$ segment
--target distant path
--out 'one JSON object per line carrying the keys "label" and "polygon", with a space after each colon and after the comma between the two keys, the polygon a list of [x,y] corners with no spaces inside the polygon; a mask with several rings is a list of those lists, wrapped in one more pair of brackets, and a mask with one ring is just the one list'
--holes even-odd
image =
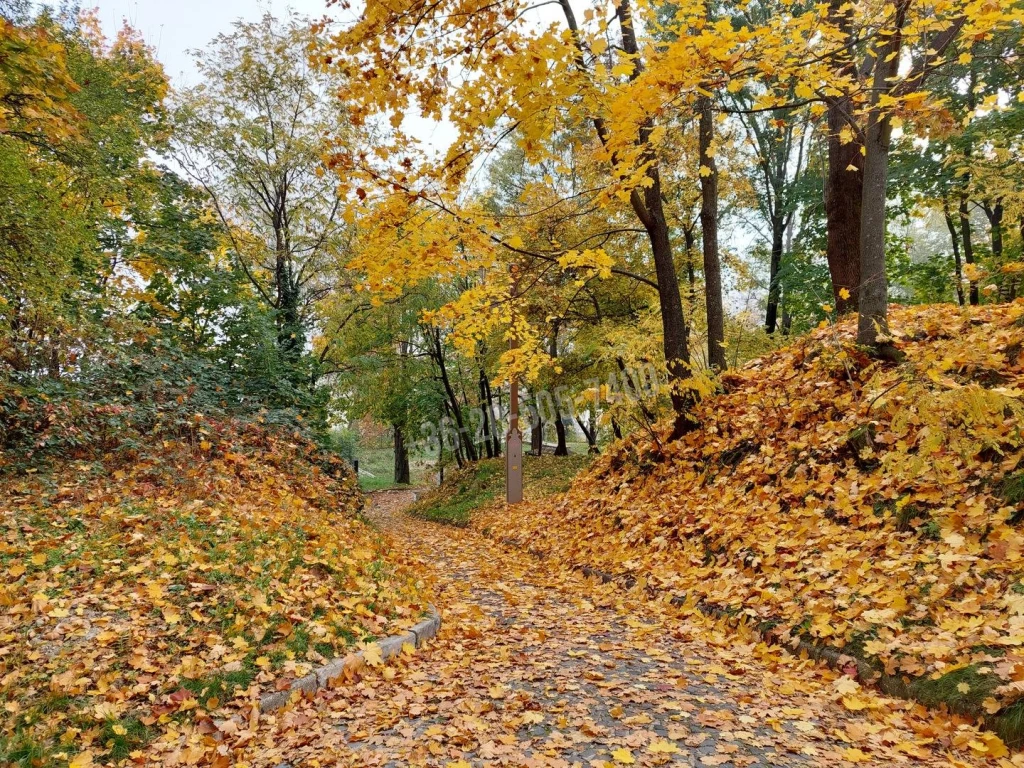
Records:
{"label": "distant path", "polygon": [[[692,620],[660,616],[653,605],[636,604],[612,587],[597,585],[508,549],[476,533],[412,519],[401,512],[414,499],[411,491],[374,492],[366,514],[392,541],[395,555],[420,565],[434,586],[435,601],[444,616],[441,636],[388,680],[375,675],[359,684],[337,689],[316,704],[321,714],[315,728],[279,756],[297,768],[314,760],[357,766],[532,766],[677,765],[714,766],[843,765],[853,745],[875,756],[862,764],[889,766],[908,757],[890,752],[892,745],[921,739],[903,723],[902,703],[887,702],[885,715],[847,712],[838,703],[831,672],[783,657],[778,650],[723,637],[712,627]],[[950,765],[941,755],[926,752],[912,764]],[[840,735],[850,732],[862,739],[856,744],[844,742]]]}

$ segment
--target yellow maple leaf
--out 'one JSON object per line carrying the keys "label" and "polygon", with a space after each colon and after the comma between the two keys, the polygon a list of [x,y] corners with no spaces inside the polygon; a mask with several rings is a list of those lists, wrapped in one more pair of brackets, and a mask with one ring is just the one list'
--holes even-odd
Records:
{"label": "yellow maple leaf", "polygon": [[656,740],[649,745],[648,750],[653,753],[670,754],[679,752],[678,747],[673,742],[666,739]]}
{"label": "yellow maple leaf", "polygon": [[177,608],[173,606],[168,606],[162,609],[162,614],[164,619],[167,624],[172,625],[179,623],[181,619],[181,614]]}
{"label": "yellow maple leaf", "polygon": [[862,762],[867,762],[871,760],[871,756],[857,748],[847,748],[841,753],[844,760],[855,763]]}
{"label": "yellow maple leaf", "polygon": [[626,748],[620,748],[611,752],[612,757],[617,764],[630,765],[635,763],[635,760],[630,750]]}
{"label": "yellow maple leaf", "polygon": [[383,664],[382,652],[379,643],[370,643],[363,651],[363,657],[366,664],[370,666],[382,666]]}
{"label": "yellow maple leaf", "polygon": [[69,768],[86,768],[93,765],[93,755],[91,751],[87,750],[80,753],[70,761]]}
{"label": "yellow maple leaf", "polygon": [[845,708],[851,711],[859,711],[869,707],[869,703],[865,700],[859,697],[853,696],[843,696],[842,701]]}

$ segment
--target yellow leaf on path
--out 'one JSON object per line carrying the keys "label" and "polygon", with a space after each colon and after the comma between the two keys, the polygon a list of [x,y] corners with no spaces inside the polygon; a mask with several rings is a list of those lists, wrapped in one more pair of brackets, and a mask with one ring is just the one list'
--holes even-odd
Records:
{"label": "yellow leaf on path", "polygon": [[402,646],[402,653],[407,656],[414,656],[416,652],[416,646],[409,642],[405,642]]}
{"label": "yellow leaf on path", "polygon": [[842,694],[852,694],[858,692],[860,689],[860,684],[852,677],[844,675],[835,681],[834,686],[837,691]]}
{"label": "yellow leaf on path", "polygon": [[662,739],[653,742],[649,745],[648,750],[653,753],[671,754],[679,752],[678,748],[672,741]]}
{"label": "yellow leaf on path", "polygon": [[630,750],[625,748],[619,748],[619,749],[612,751],[611,754],[616,763],[626,765],[634,764],[635,760]]}
{"label": "yellow leaf on path", "polygon": [[460,760],[452,762],[449,762],[446,764],[447,768],[473,768],[471,764],[464,760]]}
{"label": "yellow leaf on path", "polygon": [[383,664],[382,652],[379,644],[375,643],[370,643],[363,651],[363,656],[366,664],[370,666],[382,666]]}
{"label": "yellow leaf on path", "polygon": [[864,699],[854,696],[843,696],[842,701],[845,708],[851,711],[859,711],[869,707],[869,703]]}
{"label": "yellow leaf on path", "polygon": [[862,762],[867,762],[871,760],[871,756],[857,748],[847,748],[841,753],[844,760],[855,763]]}

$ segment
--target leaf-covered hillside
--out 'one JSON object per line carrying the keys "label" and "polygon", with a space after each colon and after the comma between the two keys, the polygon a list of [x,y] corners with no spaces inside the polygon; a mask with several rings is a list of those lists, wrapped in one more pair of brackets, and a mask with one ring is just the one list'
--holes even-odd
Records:
{"label": "leaf-covered hillside", "polygon": [[697,413],[701,427],[677,442],[658,445],[642,434],[616,445],[562,497],[479,518],[477,524],[546,554],[622,576],[693,605],[710,604],[792,639],[798,635],[845,648],[894,673],[935,678],[955,670],[956,691],[993,713],[1024,695],[1024,475],[1021,422],[1024,369],[1024,301],[1008,305],[965,309],[941,305],[896,310],[891,328],[905,359],[898,364],[872,362],[852,344],[855,322],[822,328],[784,349],[722,378],[722,393],[702,402]]}
{"label": "leaf-covered hillside", "polygon": [[406,628],[420,619],[425,607],[411,574],[386,560],[380,539],[356,516],[361,502],[352,474],[299,436],[260,426],[211,425],[209,440],[171,442],[134,461],[72,461],[49,472],[11,477],[2,483],[0,517],[0,691],[5,702],[0,742],[0,763],[29,765],[110,764],[147,751],[157,763],[230,765],[233,750],[253,736],[258,695],[279,688],[324,660],[345,655],[355,646]]}

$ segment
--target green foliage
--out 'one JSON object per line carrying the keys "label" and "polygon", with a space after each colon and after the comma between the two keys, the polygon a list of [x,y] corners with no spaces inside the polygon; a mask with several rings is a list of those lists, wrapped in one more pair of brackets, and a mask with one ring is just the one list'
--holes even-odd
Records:
{"label": "green foliage", "polygon": [[266,393],[254,391],[254,380],[232,376],[222,364],[203,356],[190,355],[160,338],[109,351],[84,362],[75,378],[17,377],[0,383],[0,471],[24,471],[52,458],[96,458],[113,452],[127,458],[143,457],[160,450],[163,440],[187,441],[197,446],[212,438],[227,418],[236,423],[257,422],[293,429],[306,429],[309,404],[301,401],[283,402],[268,408]]}

